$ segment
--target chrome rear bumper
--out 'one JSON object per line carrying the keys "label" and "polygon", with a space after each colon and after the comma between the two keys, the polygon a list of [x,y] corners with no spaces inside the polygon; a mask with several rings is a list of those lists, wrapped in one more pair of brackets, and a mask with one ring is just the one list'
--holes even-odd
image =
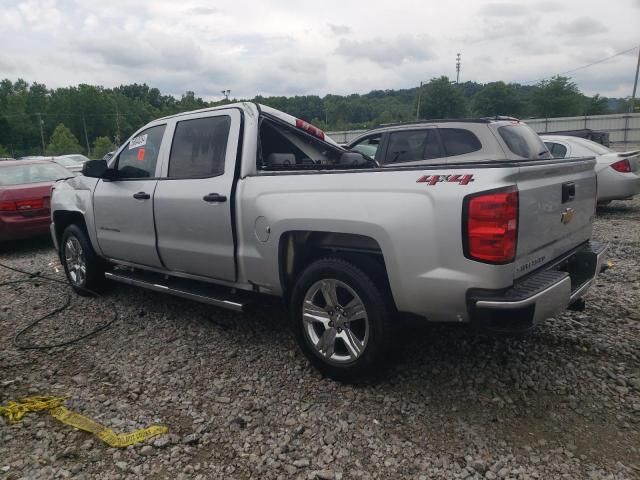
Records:
{"label": "chrome rear bumper", "polygon": [[602,267],[608,247],[601,243],[592,241],[583,245],[572,254],[544,270],[536,272],[519,281],[511,288],[499,291],[479,290],[471,290],[468,295],[471,321],[490,330],[500,332],[525,331],[534,325],[562,311],[585,295]]}

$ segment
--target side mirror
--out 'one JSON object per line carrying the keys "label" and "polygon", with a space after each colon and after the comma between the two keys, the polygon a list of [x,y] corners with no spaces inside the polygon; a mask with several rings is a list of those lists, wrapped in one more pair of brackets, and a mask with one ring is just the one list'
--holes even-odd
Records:
{"label": "side mirror", "polygon": [[83,164],[82,169],[82,175],[93,178],[101,178],[102,176],[108,168],[107,162],[104,160],[89,160]]}
{"label": "side mirror", "polygon": [[107,180],[114,180],[116,177],[116,171],[109,168],[106,160],[102,159],[100,160],[90,160],[84,163],[82,169],[82,175],[93,178],[99,178]]}

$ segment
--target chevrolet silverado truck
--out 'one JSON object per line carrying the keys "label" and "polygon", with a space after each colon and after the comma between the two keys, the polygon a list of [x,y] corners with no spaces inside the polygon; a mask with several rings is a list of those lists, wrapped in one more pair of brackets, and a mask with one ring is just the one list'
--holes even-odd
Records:
{"label": "chevrolet silverado truck", "polygon": [[80,295],[98,291],[106,279],[240,311],[261,299],[260,294],[283,297],[289,305],[292,329],[302,350],[312,363],[334,379],[354,378],[384,364],[402,313],[434,322],[463,322],[496,332],[521,332],[569,307],[579,305],[601,266],[606,247],[591,240],[597,189],[593,158],[553,160],[538,135],[518,120],[481,120],[449,123],[447,127],[467,132],[448,132],[485,149],[485,156],[447,155],[426,164],[421,160],[431,148],[425,138],[440,138],[437,128],[426,136],[405,135],[416,130],[410,125],[401,127],[402,139],[381,136],[383,149],[395,144],[394,161],[383,163],[368,155],[342,148],[313,125],[271,108],[251,103],[238,103],[160,118],[141,128],[107,160],[90,161],[83,166],[83,175],[56,183],[51,198],[51,234],[70,284]]}

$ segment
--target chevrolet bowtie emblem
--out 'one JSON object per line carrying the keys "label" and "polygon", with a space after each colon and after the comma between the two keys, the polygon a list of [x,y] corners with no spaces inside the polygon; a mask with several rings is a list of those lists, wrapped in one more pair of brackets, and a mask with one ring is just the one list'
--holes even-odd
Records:
{"label": "chevrolet bowtie emblem", "polygon": [[572,221],[572,220],[574,216],[574,210],[571,208],[566,208],[564,212],[561,215],[561,223],[566,224],[567,224]]}

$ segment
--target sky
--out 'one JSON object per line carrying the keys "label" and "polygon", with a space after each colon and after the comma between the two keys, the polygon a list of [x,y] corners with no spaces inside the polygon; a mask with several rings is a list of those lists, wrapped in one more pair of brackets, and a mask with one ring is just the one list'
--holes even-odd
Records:
{"label": "sky", "polygon": [[[132,83],[146,83],[174,96],[190,90],[210,101],[222,98],[221,90],[231,89],[231,98],[251,98],[255,96],[364,93],[376,89],[410,88],[443,74],[455,79],[456,53],[462,53],[461,79],[485,83],[493,81],[531,82],[586,65],[640,45],[640,0],[516,0],[496,1],[474,0],[375,0],[307,2],[298,0],[238,0],[223,2],[196,0],[0,0],[0,24],[4,33],[0,55],[0,78],[23,79],[56,88],[84,83],[110,87]],[[637,49],[569,75],[584,93],[624,98],[631,95],[638,53]]]}

